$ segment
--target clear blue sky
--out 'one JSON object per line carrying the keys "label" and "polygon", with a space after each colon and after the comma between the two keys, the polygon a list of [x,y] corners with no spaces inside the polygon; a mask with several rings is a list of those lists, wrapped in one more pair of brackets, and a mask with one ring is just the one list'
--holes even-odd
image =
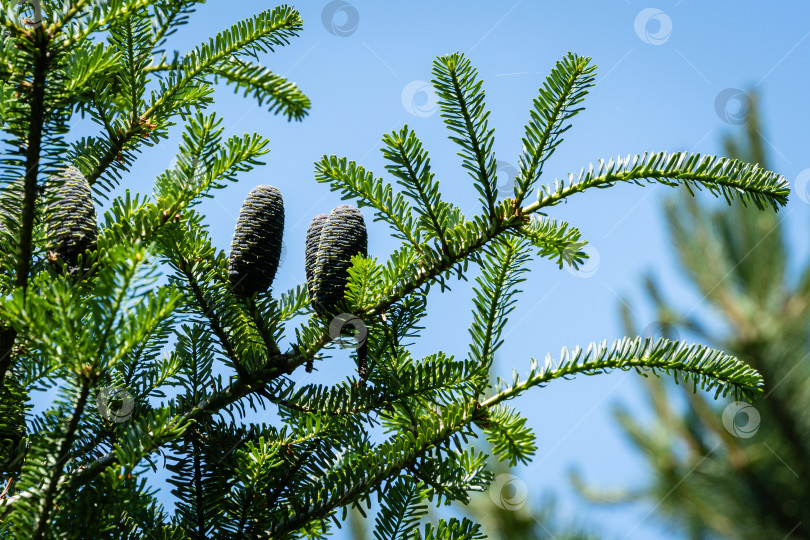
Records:
{"label": "clear blue sky", "polygon": [[[432,114],[424,92],[403,101],[403,90],[414,81],[428,81],[433,57],[456,51],[466,52],[483,78],[496,135],[496,158],[515,165],[530,105],[547,72],[568,50],[592,57],[599,68],[598,81],[575,125],[546,167],[546,183],[600,158],[659,150],[717,153],[719,136],[735,128],[716,113],[716,98],[723,90],[755,88],[760,92],[773,167],[792,181],[809,166],[810,110],[805,104],[810,72],[810,7],[800,3],[709,3],[690,1],[660,2],[645,26],[643,10],[652,6],[636,0],[593,2],[426,2],[356,2],[333,18],[337,28],[357,27],[342,38],[329,32],[321,20],[326,1],[295,3],[304,18],[304,32],[291,45],[261,59],[271,69],[296,81],[314,102],[310,116],[301,123],[289,124],[226,89],[218,90],[216,107],[229,133],[259,132],[272,140],[268,163],[202,205],[218,247],[228,249],[241,202],[254,184],[271,183],[283,192],[287,212],[286,261],[273,288],[281,291],[304,281],[303,242],[308,220],[340,203],[338,196],[314,181],[313,164],[323,153],[347,156],[383,176],[380,136],[405,124],[414,128],[430,152],[445,198],[459,204],[468,216],[476,209],[476,195],[438,114]],[[703,312],[700,300],[679,278],[662,225],[659,201],[668,188],[622,186],[573,197],[553,213],[578,226],[600,255],[590,278],[577,277],[543,260],[534,261],[519,306],[510,319],[499,360],[502,373],[527,372],[530,357],[557,356],[561,347],[622,336],[617,316],[620,295],[640,299],[638,280],[644,271],[653,270],[661,276],[668,292],[687,308]],[[610,414],[611,403],[626,402],[645,417],[636,374],[617,373],[556,383],[516,401],[537,434],[539,450],[534,464],[518,472],[535,501],[548,491],[559,495],[565,515],[582,517],[606,538],[647,539],[675,538],[647,517],[652,505],[605,509],[588,505],[576,496],[566,477],[573,466],[595,485],[608,488],[640,486],[647,479],[643,461],[622,437]],[[463,356],[466,352],[471,303],[469,287],[463,283],[444,296],[432,295],[424,338],[415,348],[416,355],[441,350]],[[210,1],[169,43],[182,51],[237,20],[274,5],[264,0]],[[149,192],[155,175],[171,165],[176,147],[170,141],[147,152],[126,180],[134,191]],[[784,215],[790,224],[797,255],[805,256],[809,206],[794,194]],[[371,224],[369,252],[383,259],[394,247],[385,225]],[[348,373],[347,364],[336,361],[312,376],[296,375],[297,380],[329,382]],[[641,325],[651,322],[648,309],[636,308]]]}

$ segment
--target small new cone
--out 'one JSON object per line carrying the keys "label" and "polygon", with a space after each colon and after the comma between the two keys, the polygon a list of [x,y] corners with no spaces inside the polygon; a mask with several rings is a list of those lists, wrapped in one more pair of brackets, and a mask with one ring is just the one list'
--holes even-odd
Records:
{"label": "small new cone", "polygon": [[90,185],[80,171],[74,167],[67,167],[57,180],[49,195],[45,217],[49,242],[49,259],[52,263],[61,264],[72,274],[85,273],[88,268],[79,268],[78,260],[84,253],[96,251],[98,234],[95,210]]}
{"label": "small new cone", "polygon": [[367,232],[362,213],[355,207],[348,205],[342,205],[334,208],[325,221],[321,230],[312,282],[312,286],[309,290],[311,302],[315,311],[321,315],[331,314],[343,299],[348,278],[348,270],[351,266],[351,258],[358,254],[367,256]]}
{"label": "small new cone", "polygon": [[282,195],[276,187],[268,185],[260,185],[253,188],[248,195],[242,207],[233,239],[229,263],[229,279],[237,292],[249,297],[256,293],[263,292],[269,289],[277,272],[281,255],[284,226],[284,209]]}

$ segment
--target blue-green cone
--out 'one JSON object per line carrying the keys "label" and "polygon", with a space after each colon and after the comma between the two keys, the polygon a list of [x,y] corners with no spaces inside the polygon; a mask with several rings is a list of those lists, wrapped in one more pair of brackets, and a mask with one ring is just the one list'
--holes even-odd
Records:
{"label": "blue-green cone", "polygon": [[309,292],[312,305],[316,312],[324,316],[335,311],[337,304],[343,300],[348,279],[348,270],[351,266],[351,258],[358,254],[367,256],[367,232],[362,213],[355,207],[348,205],[342,205],[335,208],[323,223],[318,244],[317,255]]}
{"label": "blue-green cone", "polygon": [[284,225],[284,209],[282,195],[276,187],[268,185],[260,185],[253,188],[248,195],[242,207],[233,239],[229,263],[229,278],[235,289],[246,296],[268,290],[271,286],[278,268],[281,254]]}
{"label": "blue-green cone", "polygon": [[78,270],[78,258],[86,252],[96,250],[98,234],[95,211],[90,184],[76,167],[67,167],[55,182],[55,186],[50,190],[45,217],[49,242],[50,258],[53,262],[62,263],[72,272]]}
{"label": "blue-green cone", "polygon": [[305,242],[305,267],[307,287],[311,298],[312,296],[312,289],[314,285],[315,269],[316,269],[318,248],[323,227],[327,221],[329,216],[326,214],[318,214],[311,222],[306,233]]}

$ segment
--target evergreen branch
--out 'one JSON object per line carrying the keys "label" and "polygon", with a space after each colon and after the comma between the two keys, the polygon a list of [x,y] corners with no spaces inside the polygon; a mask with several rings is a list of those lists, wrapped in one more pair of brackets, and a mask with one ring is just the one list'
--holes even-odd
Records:
{"label": "evergreen branch", "polygon": [[90,381],[84,376],[81,381],[78,399],[72,415],[67,427],[49,477],[48,483],[40,503],[39,514],[36,526],[31,536],[32,540],[40,540],[44,536],[53,504],[62,476],[64,464],[68,457],[83,413],[89,396],[90,388]]}
{"label": "evergreen branch", "polygon": [[115,73],[115,81],[118,95],[116,101],[120,99],[123,110],[127,112],[132,121],[135,122],[142,104],[147,81],[144,69],[149,65],[151,57],[151,47],[146,37],[149,30],[149,19],[142,13],[137,13],[132,16],[111,25],[110,32],[110,39],[121,58],[121,67]]}
{"label": "evergreen branch", "polygon": [[415,465],[420,457],[443,444],[472,421],[473,406],[450,405],[438,416],[429,415],[416,419],[416,424],[407,436],[382,443],[343,466],[329,471],[315,487],[298,494],[299,507],[287,515],[274,527],[258,537],[263,538],[283,537],[311,522],[327,516],[335,509],[357,501],[363,494],[378,488],[382,483],[396,475],[402,470]]}
{"label": "evergreen branch", "polygon": [[439,185],[430,169],[430,162],[427,151],[423,149],[421,142],[406,125],[399,133],[395,132],[383,136],[383,156],[392,163],[386,166],[387,170],[398,179],[398,183],[405,188],[405,193],[417,203],[416,211],[420,217],[419,226],[428,233],[428,238],[437,238],[444,252],[448,249],[444,231],[455,224],[452,220],[451,207],[440,199]]}
{"label": "evergreen branch", "polygon": [[497,405],[487,411],[484,429],[487,434],[487,440],[492,446],[492,454],[499,456],[499,460],[508,459],[510,467],[515,467],[520,462],[527,465],[537,449],[534,435],[531,429],[526,426],[526,418],[521,416],[517,411],[502,405]]}
{"label": "evergreen branch", "polygon": [[[45,113],[45,103],[48,68],[52,60],[49,50],[50,36],[41,26],[29,34],[33,53],[33,75],[28,124],[26,157],[23,185],[23,194],[17,251],[15,275],[15,286],[22,289],[26,294],[31,268],[31,260],[33,249],[33,235],[38,176],[39,176],[43,134],[46,122]],[[12,352],[16,338],[16,332],[10,328],[2,328],[0,332],[0,393],[5,384],[6,374],[12,363]]]}
{"label": "evergreen branch", "polygon": [[526,242],[509,238],[505,238],[488,245],[482,258],[481,267],[481,275],[476,278],[476,285],[473,290],[473,323],[469,330],[472,340],[470,348],[470,358],[477,363],[477,395],[481,395],[489,381],[489,374],[495,353],[502,344],[500,337],[509,315],[514,308],[516,301],[514,297],[519,291],[515,288],[526,279],[521,275],[529,271],[526,265],[528,259]]}
{"label": "evergreen branch", "polygon": [[420,484],[406,477],[400,477],[391,485],[385,491],[382,509],[378,514],[375,523],[374,540],[406,540],[418,526],[420,518],[427,512],[427,505],[421,503],[423,499]]}
{"label": "evergreen branch", "polygon": [[273,333],[274,323],[271,323],[260,308],[255,297],[246,299],[246,304],[248,312],[252,319],[261,337],[263,345],[267,351],[267,356],[272,357],[281,353],[276,342],[276,338]]}
{"label": "evergreen branch", "polygon": [[[51,35],[65,35],[59,41],[59,48],[66,51],[70,50],[79,43],[86,40],[90,35],[107,28],[115,22],[127,19],[135,13],[149,6],[153,0],[79,0],[66,14],[63,18],[55,21],[51,30]],[[80,15],[87,22],[83,25],[78,23],[69,24]]]}
{"label": "evergreen branch", "polygon": [[412,217],[412,208],[400,193],[394,193],[391,185],[380,178],[374,178],[374,174],[352,161],[347,163],[347,159],[324,155],[315,166],[316,181],[330,184],[330,191],[340,191],[343,199],[357,198],[359,207],[371,207],[375,209],[375,221],[385,221],[395,230],[394,236],[414,246],[421,245],[421,237]]}
{"label": "evergreen branch", "polygon": [[[269,360],[265,369],[239,377],[228,387],[215,393],[184,414],[183,421],[192,421],[204,418],[261,389],[270,381],[284,373],[290,373],[302,365],[332,339],[323,327],[303,350],[281,354]],[[382,313],[391,305],[420,287],[431,278],[439,275],[450,268],[459,260],[467,257],[481,248],[493,238],[518,223],[518,218],[509,217],[492,229],[482,224],[472,229],[476,235],[473,239],[469,239],[449,257],[436,254],[436,260],[408,282],[399,285],[389,292],[372,308],[362,315],[366,316]],[[710,373],[702,364],[695,367],[684,364],[680,370],[676,361],[642,358],[620,361],[612,357],[607,365],[573,364],[573,371],[591,372],[609,368],[612,362],[619,368],[644,367],[689,372],[691,368],[695,374],[705,371],[704,377],[716,376],[730,384],[731,380],[722,379],[723,372]],[[115,457],[109,453],[75,474],[71,479],[71,488],[76,488],[92,480],[106,468],[115,463]],[[487,407],[516,395],[528,387],[545,384],[549,380],[571,374],[564,371],[556,371],[538,375],[531,379],[531,384],[524,383],[517,389],[503,395],[498,395],[484,403]],[[740,390],[750,393],[752,389],[744,390],[740,385]],[[749,381],[750,386],[757,385]]]}
{"label": "evergreen branch", "polygon": [[[425,442],[422,452],[443,441],[457,430],[480,417],[480,408],[487,409],[513,398],[534,386],[543,386],[554,379],[565,378],[578,373],[595,374],[617,369],[647,369],[656,375],[658,370],[673,374],[677,378],[679,374],[706,389],[717,388],[717,394],[725,395],[732,391],[749,398],[761,391],[762,379],[754,370],[729,355],[698,345],[688,346],[662,339],[658,341],[625,338],[615,343],[611,349],[593,344],[585,353],[580,349],[564,350],[562,362],[555,370],[550,367],[541,370],[534,361],[532,370],[524,382],[515,379],[512,385],[466,412],[454,412],[462,417],[452,422],[444,420],[440,424],[441,430],[424,432],[433,435],[438,433],[437,438]],[[185,425],[191,421],[198,421],[259,389],[276,375],[264,371],[240,377],[226,389],[209,397],[183,416],[178,424]],[[69,483],[69,489],[76,489],[90,481],[116,462],[115,454],[107,454],[74,474]],[[392,462],[382,462],[380,475],[366,479],[380,482],[395,472]],[[338,507],[352,501],[349,493],[335,501]],[[280,361],[299,362],[295,355],[286,354],[279,357]],[[409,451],[410,458],[401,467],[413,464],[415,457],[422,453]],[[288,526],[293,530],[302,523],[297,519]],[[363,485],[356,485],[351,493],[361,492]],[[379,455],[388,455],[382,447]],[[319,515],[327,510],[319,506]]]}
{"label": "evergreen branch", "polygon": [[470,373],[465,363],[454,361],[440,353],[425,358],[417,362],[410,360],[384,380],[374,381],[380,383],[379,387],[366,387],[344,382],[331,387],[308,385],[297,387],[282,379],[268,386],[262,393],[269,401],[294,410],[328,416],[349,416],[370,413],[398,403],[406,403],[408,399],[420,397],[437,401],[444,395],[448,403],[456,393],[466,391],[470,386]]}
{"label": "evergreen branch", "polygon": [[161,47],[166,39],[177,31],[177,27],[186,24],[189,15],[195,11],[196,4],[204,3],[204,0],[169,0],[154,6],[155,13],[153,19],[153,35],[151,39],[151,44],[153,48]]}
{"label": "evergreen branch", "polygon": [[481,417],[480,409],[489,409],[508,399],[513,398],[534,386],[542,386],[552,380],[571,376],[578,373],[595,374],[617,369],[648,370],[657,375],[657,370],[683,377],[706,389],[717,388],[716,393],[725,395],[733,391],[749,398],[761,391],[762,379],[754,370],[733,357],[700,345],[687,346],[664,339],[657,341],[627,338],[617,341],[609,350],[605,344],[599,345],[593,344],[584,354],[580,348],[573,351],[564,350],[562,360],[557,368],[548,367],[541,370],[534,361],[530,375],[522,382],[516,379],[512,385],[480,404],[476,402],[465,406],[450,404],[437,418],[430,415],[414,420],[417,424],[403,437],[378,445],[373,451],[362,456],[362,465],[354,463],[360,469],[353,469],[352,464],[329,472],[316,492],[299,494],[306,510],[299,509],[264,536],[283,535],[298,529],[310,521],[319,519],[339,507],[354,502],[362,494],[374,489],[400,470],[414,465],[419,457],[445,443],[458,432]]}
{"label": "evergreen branch", "polygon": [[736,196],[743,204],[752,203],[760,210],[769,205],[775,210],[781,205],[786,205],[789,185],[784,176],[762,169],[757,165],[744,163],[735,159],[678,152],[671,154],[662,152],[647,155],[612,159],[608,162],[600,160],[595,170],[592,164],[588,170],[582,169],[578,175],[569,174],[568,181],[556,180],[553,186],[542,186],[536,202],[523,209],[525,213],[557,204],[571,195],[592,188],[607,188],[618,182],[630,182],[641,186],[645,179],[648,183],[657,182],[673,187],[681,183],[692,193],[694,189],[700,190],[702,186],[715,196],[722,195],[730,205]]}
{"label": "evergreen branch", "polygon": [[731,394],[751,400],[762,391],[763,379],[755,370],[731,355],[698,344],[689,346],[683,343],[662,338],[655,342],[652,338],[626,338],[615,341],[609,349],[606,342],[592,344],[585,350],[578,347],[574,349],[563,349],[561,358],[555,367],[549,355],[542,369],[533,359],[531,371],[522,382],[516,375],[511,385],[505,388],[500,380],[498,393],[480,404],[488,408],[515,397],[532,387],[545,385],[552,380],[570,377],[580,373],[590,375],[609,372],[616,369],[627,370],[634,369],[642,374],[649,372],[657,376],[659,371],[673,375],[677,383],[679,375],[686,381],[693,381],[693,389],[715,390],[715,397]]}
{"label": "evergreen branch", "polygon": [[485,453],[472,447],[464,449],[458,448],[431,452],[431,457],[436,459],[426,459],[421,462],[418,471],[414,466],[408,469],[430,487],[426,496],[431,499],[436,498],[437,505],[454,501],[458,501],[464,504],[469,504],[470,500],[469,492],[482,492],[486,490],[494,478],[493,474],[487,470],[489,456]]}
{"label": "evergreen branch", "polygon": [[[158,177],[155,206],[118,202],[107,221],[135,220],[108,227],[105,243],[141,230],[160,231],[161,252],[178,272],[156,298],[175,285],[201,325],[179,338],[166,367],[141,376],[125,355],[157,331],[155,325],[123,326],[122,355],[109,358],[118,381],[145,379],[139,390],[172,369],[180,375],[169,382],[187,389],[167,405],[143,410],[111,439],[112,451],[100,457],[69,454],[75,470],[52,481],[55,503],[74,491],[87,500],[116,483],[113,465],[138,474],[154,452],[162,450],[182,455],[172,480],[182,493],[175,522],[201,534],[229,535],[237,526],[244,534],[285,537],[303,529],[312,537],[327,533],[339,509],[364,502],[410,471],[419,485],[413,504],[435,494],[440,501],[465,500],[469,491],[481,490],[488,480],[481,455],[461,451],[476,426],[484,429],[498,454],[514,462],[527,460],[535,450],[533,435],[520,416],[499,404],[554,379],[621,369],[670,374],[721,394],[754,396],[763,382],[757,373],[732,357],[703,347],[628,339],[565,352],[560,365],[540,368],[533,361],[531,374],[482,403],[478,401],[528,259],[530,243],[544,256],[577,266],[584,258],[579,231],[560,221],[532,215],[576,192],[621,181],[677,183],[763,206],[784,204],[787,192],[784,180],[751,166],[681,154],[644,156],[631,163],[607,164],[542,192],[537,202],[523,208],[520,201],[496,201],[492,139],[480,81],[464,56],[452,55],[433,65],[445,118],[488,212],[467,222],[453,206],[442,201],[425,150],[408,127],[385,138],[388,169],[416,202],[414,217],[404,196],[353,163],[325,157],[315,167],[320,180],[369,206],[406,242],[382,265],[374,259],[353,258],[345,306],[369,326],[369,387],[354,387],[351,380],[327,387],[295,384],[285,376],[323,352],[331,340],[325,320],[313,317],[297,331],[297,342],[287,354],[269,345],[281,339],[283,322],[308,310],[304,286],[278,301],[267,295],[245,301],[231,295],[225,279],[226,255],[214,248],[198,214],[159,216],[157,208],[185,207],[250,165],[263,147],[256,140],[230,144],[219,155],[211,148],[220,144],[215,120],[194,119],[176,175]],[[154,123],[164,134],[173,116],[210,103],[210,77],[227,77],[221,70],[234,67],[236,89],[266,100],[277,90],[289,112],[298,96],[277,76],[233,57],[276,47],[296,32],[295,24],[259,38],[250,20],[174,62],[145,66],[137,50],[142,36],[152,36],[142,24],[130,20],[120,57],[126,65],[125,107],[109,107],[112,95],[99,95],[93,117],[107,129],[109,141],[86,144],[93,170],[123,140],[121,160],[127,164],[139,145],[126,134],[148,135]],[[439,355],[415,362],[399,340],[417,335],[430,287],[456,276],[465,279],[470,261],[483,269],[476,290],[470,361],[457,362]],[[514,194],[523,197],[538,178],[590,83],[587,62],[570,55],[552,74],[535,102]],[[96,327],[109,339],[115,316],[105,322],[104,306],[117,313],[124,297],[110,294],[84,330],[69,299],[49,316],[66,324],[33,344],[32,349],[60,348],[50,363],[75,370],[73,349],[86,348]],[[217,449],[208,430],[216,414],[245,417],[247,405],[255,409],[276,402],[285,430],[265,429],[222,433],[231,451],[248,440],[235,465],[212,466],[208,456]],[[478,538],[476,525],[452,520],[424,528],[426,538]],[[164,70],[146,117],[135,116],[142,97],[135,74]],[[384,519],[399,535],[411,535],[408,506],[391,493],[392,511]],[[237,373],[227,384],[211,370],[214,358],[237,365]],[[159,318],[155,308],[137,306],[128,321],[155,322]],[[373,444],[366,425],[382,425],[393,437],[381,444]],[[80,435],[71,447],[104,449],[92,437]],[[47,526],[56,532],[68,519],[56,514]],[[209,480],[236,488],[226,499]],[[302,441],[313,442],[297,460],[290,459]],[[40,504],[39,488],[22,483],[23,488]],[[204,160],[207,173],[196,175],[196,158]],[[38,435],[52,429],[43,423],[35,426]],[[20,519],[26,518],[30,505],[22,504]],[[36,459],[29,454],[28,468],[36,467]],[[422,244],[421,234],[438,242]],[[6,303],[20,306],[18,294]],[[215,354],[217,338],[225,354]],[[37,476],[27,469],[26,483]],[[133,292],[134,303],[146,295]],[[44,297],[29,306],[46,305]],[[100,292],[96,281],[91,299]]]}
{"label": "evergreen branch", "polygon": [[131,286],[137,274],[139,265],[143,254],[137,251],[134,260],[127,260],[129,264],[117,265],[116,269],[120,272],[117,277],[121,278],[121,284],[115,292],[109,309],[104,311],[106,316],[102,322],[102,326],[99,330],[98,350],[96,360],[94,365],[101,368],[103,355],[106,351],[111,334],[116,326],[117,318],[124,304],[128,299],[128,295]]}
{"label": "evergreen branch", "polygon": [[213,306],[209,304],[193,269],[193,263],[181,256],[173,258],[173,262],[182,274],[183,277],[190,287],[196,301],[196,306],[202,314],[208,321],[212,330],[216,336],[228,357],[232,362],[238,374],[244,376],[248,374],[228,334],[225,330],[220,317]]}
{"label": "evergreen branch", "polygon": [[533,106],[522,142],[524,150],[520,158],[520,169],[515,188],[515,209],[520,208],[525,197],[542,174],[544,164],[553,153],[560,142],[562,134],[570,128],[571,124],[563,125],[584,108],[574,108],[585,99],[589,87],[593,86],[596,67],[590,64],[590,58],[568,53],[564,59],[558,62],[539,90],[539,95],[533,102]]}
{"label": "evergreen branch", "polygon": [[210,71],[223,66],[235,55],[250,54],[271,51],[276,47],[288,44],[290,38],[296,36],[303,24],[298,12],[286,6],[281,6],[258,14],[251,19],[239,22],[198,47],[186,56],[178,66],[177,72],[171,74],[164,90],[145,112],[143,116],[147,119],[161,112],[173,103],[176,96],[182,93],[185,88],[194,84],[197,79]]}
{"label": "evergreen branch", "polygon": [[494,218],[497,195],[496,162],[492,149],[494,142],[494,129],[488,129],[489,112],[485,108],[485,94],[482,88],[482,81],[477,80],[477,71],[463,54],[456,53],[441,57],[434,61],[432,73],[435,78],[432,82],[439,98],[439,103],[445,123],[456,135],[449,138],[463,148],[459,154],[463,159],[463,166],[474,179],[474,184],[489,217]]}
{"label": "evergreen branch", "polygon": [[480,525],[479,525],[466,518],[459,520],[456,517],[449,520],[440,519],[436,526],[429,523],[425,525],[424,536],[422,535],[421,531],[417,531],[416,540],[484,540],[488,537],[480,530]]}
{"label": "evergreen branch", "polygon": [[92,185],[120,158],[125,149],[136,149],[143,139],[142,135],[149,133],[145,126],[154,119],[155,129],[160,128],[170,117],[189,109],[190,105],[207,100],[210,92],[206,87],[199,87],[200,79],[213,74],[215,70],[231,61],[234,56],[267,51],[288,43],[290,37],[295,36],[301,27],[301,20],[297,11],[285,6],[260,13],[251,19],[240,22],[189,52],[170,74],[165,82],[160,82],[160,93],[138,118],[133,118],[120,134],[112,135],[101,156],[95,159],[90,170],[84,171],[87,179]]}
{"label": "evergreen branch", "polygon": [[587,245],[587,241],[582,240],[580,231],[566,222],[550,218],[544,215],[531,215],[529,220],[518,230],[518,235],[527,239],[535,247],[539,249],[538,256],[556,259],[558,265],[561,269],[565,263],[577,268],[588,258],[588,254],[581,249]]}
{"label": "evergreen branch", "polygon": [[303,120],[308,113],[311,105],[309,98],[300,90],[296,84],[260,65],[253,64],[241,59],[230,59],[215,67],[212,71],[215,76],[214,80],[223,79],[228,83],[233,84],[237,93],[241,90],[245,98],[250,94],[261,107],[266,100],[269,104],[269,111],[274,114],[283,113],[290,120]]}

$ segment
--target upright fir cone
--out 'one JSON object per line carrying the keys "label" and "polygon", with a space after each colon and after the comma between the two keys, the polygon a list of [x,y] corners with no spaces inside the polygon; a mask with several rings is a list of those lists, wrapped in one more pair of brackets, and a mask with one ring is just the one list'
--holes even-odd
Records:
{"label": "upright fir cone", "polygon": [[284,209],[282,195],[276,187],[268,185],[260,185],[253,188],[248,195],[242,207],[233,239],[229,265],[229,278],[236,290],[247,296],[266,291],[271,286],[277,271],[281,254],[284,225]]}
{"label": "upright fir cone", "polygon": [[[355,207],[348,205],[341,205],[332,210],[331,214],[325,219],[320,229],[315,266],[312,270],[312,279],[307,281],[311,302],[316,312],[322,315],[332,313],[339,302],[343,300],[348,277],[348,270],[351,266],[351,257],[358,254],[367,256],[367,233],[362,213]],[[310,227],[315,238],[318,225],[314,222]],[[307,243],[308,250],[311,249],[311,243]]]}
{"label": "upright fir cone", "polygon": [[311,222],[306,233],[305,242],[305,267],[307,287],[311,299],[312,297],[312,290],[314,286],[314,280],[317,261],[318,247],[322,230],[329,217],[327,214],[318,214]]}
{"label": "upright fir cone", "polygon": [[49,195],[45,216],[51,261],[63,263],[71,273],[78,271],[78,257],[88,251],[95,251],[97,247],[97,230],[96,215],[90,185],[80,171],[74,167],[67,167],[56,180],[56,184]]}

